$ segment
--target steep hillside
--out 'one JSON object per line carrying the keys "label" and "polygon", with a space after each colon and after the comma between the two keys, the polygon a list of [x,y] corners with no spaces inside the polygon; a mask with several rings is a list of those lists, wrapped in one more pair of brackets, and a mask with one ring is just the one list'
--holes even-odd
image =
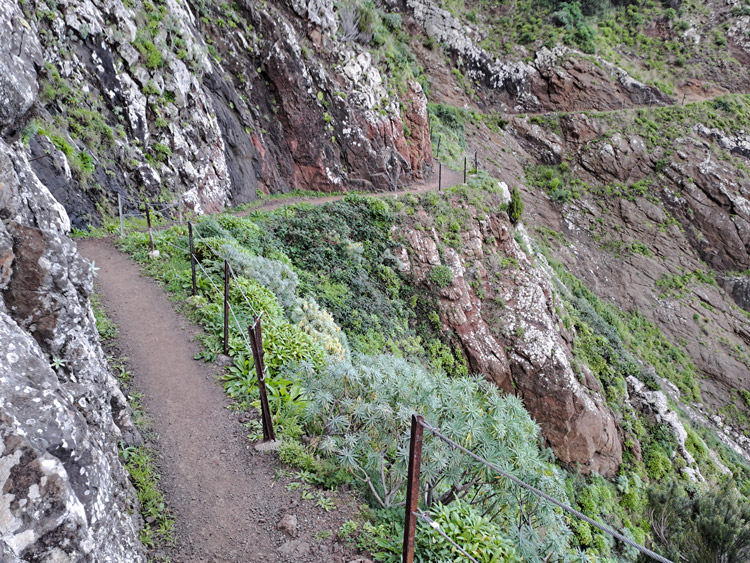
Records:
{"label": "steep hillside", "polygon": [[[604,518],[674,558],[692,551],[686,538],[704,533],[693,526],[722,491],[747,506],[750,444],[750,42],[748,2],[563,2],[531,0],[502,4],[470,0],[212,2],[208,0],[17,0],[0,4],[0,218],[0,283],[8,339],[24,353],[10,352],[1,367],[5,447],[0,452],[7,482],[41,482],[42,472],[21,480],[15,472],[24,447],[44,471],[54,464],[61,488],[40,498],[51,503],[68,490],[57,524],[36,523],[16,498],[33,491],[6,491],[1,548],[20,557],[47,556],[60,546],[47,535],[64,526],[69,550],[96,559],[142,553],[128,509],[131,491],[116,457],[116,441],[135,438],[124,399],[108,373],[88,310],[92,276],[68,237],[69,228],[112,227],[119,195],[127,214],[145,202],[183,202],[195,215],[212,214],[266,197],[294,192],[398,192],[410,184],[431,182],[442,165],[467,171],[467,185],[392,201],[352,196],[324,207],[302,205],[275,212],[201,219],[196,229],[210,243],[197,250],[209,262],[213,245],[221,248],[270,317],[269,341],[296,349],[275,358],[271,375],[304,388],[308,398],[278,399],[290,451],[340,460],[353,476],[376,470],[364,449],[349,450],[338,424],[371,429],[373,422],[351,407],[355,391],[378,404],[378,417],[420,408],[470,443],[475,430],[524,477],[562,494],[592,517]],[[529,561],[554,548],[564,561],[585,550],[590,557],[634,559],[633,554],[585,526],[566,523],[553,511],[524,513],[524,500],[496,491],[512,509],[487,525],[514,529],[508,541]],[[382,509],[380,535],[392,533],[394,503],[401,497],[404,424],[377,444],[393,478],[369,499]],[[147,261],[145,236],[134,234],[123,245],[178,294],[187,278],[185,258],[162,245],[162,260]],[[249,364],[235,342],[228,389],[245,409],[255,396]],[[451,483],[436,476],[431,498],[451,500],[473,487],[496,486],[475,476]],[[211,330],[220,308],[209,291],[189,303],[190,311]],[[689,523],[677,530],[653,521],[653,513],[679,500]],[[433,401],[399,386],[400,379],[441,390]],[[514,430],[506,435],[482,412],[506,415]],[[50,417],[51,435],[35,443],[33,426]],[[86,482],[64,476],[96,466]],[[184,245],[184,227],[163,235]],[[24,388],[40,395],[37,402],[23,399]],[[208,335],[207,357],[218,343]],[[521,442],[523,456],[508,453]]]}

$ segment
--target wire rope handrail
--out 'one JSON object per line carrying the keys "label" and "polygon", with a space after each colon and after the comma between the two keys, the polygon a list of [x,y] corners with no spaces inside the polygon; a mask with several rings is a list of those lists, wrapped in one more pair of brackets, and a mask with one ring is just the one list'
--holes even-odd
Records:
{"label": "wire rope handrail", "polygon": [[417,506],[418,496],[419,469],[421,462],[422,428],[426,428],[431,434],[445,443],[452,448],[458,450],[519,486],[531,492],[537,496],[553,504],[565,512],[582,520],[617,539],[626,545],[661,563],[673,563],[673,562],[628,538],[610,526],[596,521],[577,510],[554,498],[543,491],[525,482],[444,435],[441,430],[425,421],[423,417],[414,414],[412,418],[412,427],[409,457],[409,469],[406,508],[406,517],[404,537],[404,562],[413,562],[414,538],[414,517],[418,517],[423,519]]}
{"label": "wire rope handrail", "polygon": [[[248,349],[251,349],[252,347],[246,336],[245,331],[239,321],[230,302],[229,305],[229,310]],[[221,294],[221,291],[210,275],[198,260],[196,263],[206,277],[213,288],[217,293]],[[157,236],[158,240],[179,250],[189,255],[190,251],[175,244],[167,240],[159,233]],[[254,317],[258,316],[253,308]]]}

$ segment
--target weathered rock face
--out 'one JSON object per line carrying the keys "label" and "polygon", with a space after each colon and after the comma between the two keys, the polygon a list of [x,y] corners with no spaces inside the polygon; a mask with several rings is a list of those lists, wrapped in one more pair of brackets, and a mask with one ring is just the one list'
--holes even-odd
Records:
{"label": "weathered rock face", "polygon": [[[134,493],[118,457],[117,441],[133,442],[137,437],[125,400],[107,366],[98,338],[88,298],[93,288],[93,268],[78,255],[75,244],[67,237],[71,225],[66,213],[32,171],[20,142],[10,145],[0,139],[0,340],[2,347],[0,362],[0,553],[3,561],[145,561],[138,537]],[[13,50],[30,55],[15,61],[14,79],[0,83],[0,99],[15,100],[0,117],[0,131],[12,132],[32,104],[37,88],[32,54],[40,48],[33,37],[26,37],[24,50]],[[5,19],[0,24],[0,43],[9,40],[4,25],[9,20],[19,22],[22,16],[5,2],[0,9]],[[14,42],[21,36],[10,36]]]}
{"label": "weathered rock face", "polygon": [[[613,476],[622,460],[620,432],[611,410],[598,394],[599,386],[593,378],[584,379],[588,387],[580,383],[570,364],[570,350],[560,331],[561,323],[555,311],[556,294],[546,273],[519,247],[503,214],[492,214],[484,220],[473,219],[479,215],[475,208],[453,201],[454,205],[471,218],[463,227],[461,252],[444,245],[425,212],[418,213],[419,228],[407,228],[403,234],[410,245],[395,252],[402,262],[401,269],[410,273],[416,283],[430,287],[438,292],[443,327],[453,333],[469,362],[471,370],[486,376],[507,392],[518,394],[534,419],[540,424],[544,436],[559,459],[566,463],[580,465],[581,471]],[[446,265],[452,272],[452,282],[444,288],[434,288],[428,277],[433,267]],[[491,202],[490,208],[497,208],[502,201]],[[519,226],[516,232],[525,237],[524,229]]]}
{"label": "weathered rock face", "polygon": [[455,58],[457,66],[476,82],[485,86],[484,101],[505,111],[542,111],[546,110],[565,111],[580,109],[617,109],[635,106],[671,103],[671,99],[655,88],[644,84],[629,76],[627,72],[601,59],[596,59],[596,63],[582,53],[560,46],[553,49],[542,48],[536,53],[533,62],[511,62],[495,59],[477,44],[481,38],[479,33],[430,0],[406,0],[406,6],[425,34],[444,45]]}
{"label": "weathered rock face", "polygon": [[10,146],[0,142],[0,254],[3,258],[0,309],[0,338],[4,349],[0,372],[0,542],[24,560],[144,561],[133,513],[135,499],[126,474],[118,459],[117,442],[132,440],[136,433],[130,420],[127,404],[108,368],[100,346],[88,298],[92,290],[92,267],[76,253],[75,245],[67,236],[69,224],[65,211],[40,183],[25,160],[18,162]]}
{"label": "weathered rock face", "polygon": [[[572,175],[585,181],[588,185],[566,203],[555,202],[540,188],[530,186],[526,193],[527,221],[561,233],[560,241],[549,244],[552,254],[599,296],[627,313],[638,312],[659,327],[665,339],[684,350],[700,375],[701,399],[708,412],[715,412],[733,401],[733,389],[744,388],[750,362],[746,352],[750,339],[746,316],[748,277],[746,271],[750,265],[750,179],[747,173],[746,136],[743,132],[725,133],[715,127],[682,125],[682,134],[667,147],[644,132],[624,127],[619,121],[582,114],[569,114],[559,120],[559,129],[534,132],[529,122],[511,121],[519,154],[529,154],[538,162],[555,162],[554,155],[564,155]],[[670,292],[662,286],[674,279],[687,279],[683,288]],[[694,272],[711,273],[715,282],[690,278]],[[716,107],[709,101],[707,109]]]}
{"label": "weathered rock face", "polygon": [[[383,77],[365,49],[337,41],[338,15],[331,2],[294,0],[289,11],[281,2],[269,5],[243,1],[231,6],[206,3],[193,6],[180,1],[142,2],[61,0],[51,8],[42,0],[30,0],[19,7],[13,2],[5,2],[0,13],[0,42],[12,56],[0,57],[0,87],[5,95],[1,112],[23,114],[35,103],[33,123],[8,123],[8,133],[23,133],[34,172],[66,208],[74,227],[96,224],[101,213],[115,214],[118,193],[128,211],[145,198],[182,197],[197,212],[217,212],[227,205],[245,203],[265,193],[305,189],[329,191],[351,189],[384,191],[423,175],[432,163],[423,92],[412,84],[405,95],[403,115],[393,84]],[[416,142],[406,143],[405,124]],[[38,78],[31,62],[41,69]]]}

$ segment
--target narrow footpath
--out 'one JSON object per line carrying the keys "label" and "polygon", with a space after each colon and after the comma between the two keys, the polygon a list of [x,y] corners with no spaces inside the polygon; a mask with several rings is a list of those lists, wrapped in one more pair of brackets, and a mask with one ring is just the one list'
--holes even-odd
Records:
{"label": "narrow footpath", "polygon": [[[155,439],[162,487],[175,517],[176,546],[167,553],[172,562],[272,562],[276,561],[345,562],[353,559],[351,551],[338,544],[314,542],[315,532],[328,528],[335,539],[335,531],[353,510],[351,498],[337,500],[341,514],[325,513],[312,507],[300,506],[299,494],[285,490],[285,482],[274,480],[274,467],[280,466],[273,454],[255,452],[236,413],[228,409],[229,401],[216,378],[218,367],[192,359],[201,348],[194,338],[200,330],[175,311],[166,294],[153,280],[142,275],[137,264],[115,248],[110,239],[88,239],[77,242],[81,253],[98,267],[97,287],[106,309],[119,328],[118,343],[134,375],[135,386],[140,391]],[[276,524],[285,514],[300,512],[298,538],[293,540],[276,530]]]}

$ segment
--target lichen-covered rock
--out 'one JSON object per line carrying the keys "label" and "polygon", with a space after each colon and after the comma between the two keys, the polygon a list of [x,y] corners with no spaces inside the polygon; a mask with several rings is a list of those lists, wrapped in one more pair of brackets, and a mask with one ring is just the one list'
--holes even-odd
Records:
{"label": "lichen-covered rock", "polygon": [[0,255],[2,259],[0,289],[0,340],[3,344],[0,370],[0,547],[27,561],[145,561],[138,537],[134,494],[118,457],[117,442],[137,440],[126,402],[108,368],[100,346],[88,298],[92,290],[93,268],[77,253],[75,244],[67,236],[70,226],[66,213],[32,172],[19,144],[9,146],[0,140]]}
{"label": "lichen-covered rock", "polygon": [[668,407],[666,395],[660,391],[650,391],[643,382],[632,376],[628,376],[626,380],[629,393],[629,400],[631,404],[657,424],[662,424],[669,428],[676,440],[678,453],[682,456],[690,467],[688,473],[693,479],[700,481],[704,480],[694,458],[686,449],[687,432],[681,422],[677,413]]}
{"label": "lichen-covered rock", "polygon": [[18,130],[18,124],[14,123],[14,118],[27,112],[35,101],[38,91],[34,64],[41,65],[42,57],[40,47],[34,33],[15,2],[3,2],[0,6],[0,53],[4,53],[0,58],[0,134]]}

